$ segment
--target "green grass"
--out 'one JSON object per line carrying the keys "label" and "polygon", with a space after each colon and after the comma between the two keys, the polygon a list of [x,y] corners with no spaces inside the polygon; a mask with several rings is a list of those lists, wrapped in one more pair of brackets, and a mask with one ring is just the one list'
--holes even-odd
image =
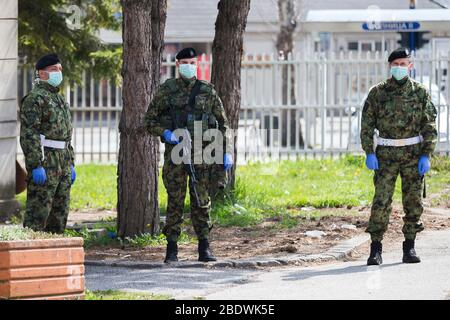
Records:
{"label": "green grass", "polygon": [[85,295],[86,293],[86,300],[168,300],[172,298],[170,295],[162,294],[155,294],[143,292],[129,292],[116,290],[96,291],[92,291],[86,290]]}
{"label": "green grass", "polygon": [[[117,229],[115,223],[114,225],[103,223],[96,223],[93,228],[96,229],[105,229],[106,232],[99,234],[91,232],[86,228],[84,228],[79,231],[66,229],[64,235],[71,237],[82,237],[84,240],[84,247],[87,249],[94,247],[108,246],[121,247],[125,246],[130,247],[136,247],[140,248],[166,245],[167,243],[166,237],[162,234],[153,235],[146,233],[132,237],[127,237],[124,239],[117,238]],[[185,244],[195,243],[196,239],[183,231],[179,238],[178,243]]]}
{"label": "green grass", "polygon": [[[373,183],[373,172],[365,168],[363,156],[347,156],[337,160],[318,160],[288,161],[266,164],[256,164],[240,167],[237,172],[237,181],[235,193],[229,200],[213,207],[212,217],[222,225],[235,225],[244,226],[258,223],[268,217],[281,217],[288,227],[296,224],[288,219],[294,213],[311,215],[311,213],[292,209],[308,206],[316,208],[358,206],[371,204],[374,190]],[[436,193],[450,186],[450,158],[433,158],[431,171],[427,177],[428,194]],[[401,179],[398,178],[393,201],[401,202]]]}
{"label": "green grass", "polygon": [[28,240],[39,239],[48,239],[61,238],[65,236],[63,235],[54,234],[38,231],[34,231],[28,228],[24,228],[19,225],[8,225],[4,226],[0,225],[0,241]]}
{"label": "green grass", "polygon": [[[77,177],[76,181],[72,187],[71,194],[71,210],[85,210],[89,209],[108,210],[115,209],[117,205],[117,167],[114,165],[100,165],[91,164],[87,165],[80,165],[76,167]],[[166,202],[167,196],[160,176],[159,185],[159,199],[164,203]],[[16,196],[23,208],[26,200],[26,191]]]}
{"label": "green grass", "polygon": [[[236,225],[243,226],[255,224],[269,217],[286,217],[280,220],[288,227],[295,226],[295,221],[288,219],[293,215],[298,214],[303,215],[312,213],[298,210],[302,207],[309,206],[317,208],[370,205],[373,195],[373,172],[365,168],[363,156],[346,156],[338,160],[317,160],[283,161],[266,164],[258,163],[245,166],[240,166],[237,170],[237,180],[235,192],[224,202],[215,204],[212,211],[212,220],[224,226]],[[77,170],[78,177],[71,194],[71,210],[100,209],[112,209],[116,207],[117,198],[116,191],[116,165],[78,165]],[[427,176],[428,194],[437,193],[450,186],[450,158],[432,158],[432,171]],[[167,200],[167,195],[160,175],[159,186],[159,198],[162,212],[164,214]],[[401,184],[398,178],[394,201],[401,201]],[[139,241],[151,243],[159,240],[151,239],[139,239]],[[22,193],[18,198],[23,204],[26,196]],[[186,200],[186,211],[188,211],[189,199]]]}
{"label": "green grass", "polygon": [[372,197],[371,182],[371,173],[363,168],[362,161],[349,157],[341,160],[325,160],[285,161],[267,164],[254,164],[239,168],[238,172],[236,189],[232,201],[226,201],[224,205],[214,207],[213,214],[217,220],[226,225],[243,225],[254,224],[267,217],[292,215],[289,209],[309,206],[317,208],[367,205]]}

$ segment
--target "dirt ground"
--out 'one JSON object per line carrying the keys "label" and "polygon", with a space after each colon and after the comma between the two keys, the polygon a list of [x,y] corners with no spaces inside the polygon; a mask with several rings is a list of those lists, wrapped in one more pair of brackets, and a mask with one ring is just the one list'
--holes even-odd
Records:
{"label": "dirt ground", "polygon": [[[269,255],[273,257],[289,254],[308,254],[321,253],[341,241],[355,236],[365,231],[371,208],[365,207],[360,208],[324,209],[322,210],[342,211],[342,216],[329,216],[313,219],[298,218],[298,224],[292,228],[281,227],[282,221],[274,219],[268,219],[258,226],[241,228],[242,227],[214,227],[211,232],[210,241],[215,255],[219,260],[248,258],[258,256]],[[117,248],[105,247],[89,248],[86,252],[86,260],[127,260],[160,262],[164,260],[165,246],[161,246],[139,248],[133,247]],[[401,207],[394,207],[388,231],[383,242],[386,246],[389,242],[402,241],[403,235],[401,231],[403,224],[402,218],[403,214]],[[436,214],[426,210],[422,218],[426,228],[437,230],[450,228],[450,217]],[[197,261],[197,243],[179,245],[179,261]],[[320,238],[314,238],[307,236],[304,232],[314,230],[325,231],[325,235]],[[352,256],[356,258],[361,255],[366,255],[368,251],[368,244],[357,249]],[[343,225],[356,225],[356,230],[342,228]],[[186,230],[188,234],[194,235],[192,227],[188,226]],[[448,208],[446,203],[443,210]]]}

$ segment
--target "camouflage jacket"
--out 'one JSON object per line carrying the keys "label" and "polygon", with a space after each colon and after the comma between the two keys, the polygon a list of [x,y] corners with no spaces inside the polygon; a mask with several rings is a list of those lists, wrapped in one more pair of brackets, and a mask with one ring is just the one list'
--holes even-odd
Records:
{"label": "camouflage jacket", "polygon": [[[19,117],[21,122],[20,139],[20,143],[25,156],[26,165],[28,172],[40,166],[61,168],[63,164],[74,164],[74,152],[71,144],[72,132],[72,124],[69,106],[64,97],[59,93],[59,89],[52,86],[44,82],[37,81],[34,87],[22,100]],[[44,156],[42,152],[40,135],[44,135],[47,139],[67,142],[68,146],[66,150],[55,149],[51,148],[44,148]]]}
{"label": "camouflage jacket", "polygon": [[[163,131],[166,129],[172,130],[176,129],[172,116],[177,117],[177,122],[179,127],[187,127],[191,135],[193,142],[195,138],[193,127],[193,121],[201,121],[202,125],[202,133],[209,129],[219,129],[223,136],[223,144],[224,150],[231,150],[231,141],[228,121],[220,98],[211,83],[205,81],[199,80],[201,84],[199,92],[196,96],[194,110],[188,111],[187,106],[191,91],[195,83],[194,79],[190,81],[182,78],[176,79],[169,79],[163,83],[157,91],[155,96],[148,108],[145,118],[145,127],[150,134],[162,137]],[[166,143],[166,150],[170,149],[174,146]]]}
{"label": "camouflage jacket", "polygon": [[364,104],[362,115],[360,136],[363,150],[368,154],[374,152],[374,142],[373,138],[375,129],[379,130],[379,136],[383,138],[394,139],[399,139],[408,138],[420,135],[424,138],[421,147],[421,154],[431,155],[435,148],[437,141],[436,118],[437,114],[436,109],[426,88],[416,81],[408,77],[407,79],[399,82],[392,78],[383,81],[371,88]]}

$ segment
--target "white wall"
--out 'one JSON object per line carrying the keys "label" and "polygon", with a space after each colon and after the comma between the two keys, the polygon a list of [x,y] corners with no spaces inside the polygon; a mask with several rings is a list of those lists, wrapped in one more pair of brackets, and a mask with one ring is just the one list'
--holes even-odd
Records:
{"label": "white wall", "polygon": [[1,0],[2,8],[0,11],[0,218],[7,216],[17,209],[17,205],[14,200],[15,188],[15,160],[16,156],[18,128],[17,121],[17,67],[18,45],[17,41],[18,33],[18,0]]}

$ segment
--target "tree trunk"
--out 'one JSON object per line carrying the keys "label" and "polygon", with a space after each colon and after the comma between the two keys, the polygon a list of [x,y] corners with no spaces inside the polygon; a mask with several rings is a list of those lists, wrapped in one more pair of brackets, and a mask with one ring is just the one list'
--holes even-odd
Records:
{"label": "tree trunk", "polygon": [[[220,0],[218,4],[218,14],[215,26],[215,36],[212,49],[213,56],[212,77],[212,81],[219,95],[222,100],[231,129],[237,133],[241,100],[241,64],[243,52],[243,37],[246,26],[247,18],[250,7],[250,0]],[[236,164],[229,173],[228,186],[234,189]],[[234,134],[234,158],[235,165],[237,158],[237,134]]]}
{"label": "tree trunk", "polygon": [[[297,26],[298,12],[297,4],[301,7],[301,0],[278,0],[279,19],[280,25],[280,31],[277,37],[277,41],[276,46],[280,59],[287,60],[290,55],[292,55],[294,47],[294,34]],[[295,135],[295,129],[296,125],[299,126],[299,143],[300,147],[304,147],[304,142],[301,130],[300,123],[296,123],[295,110],[282,110],[282,120],[278,123],[282,125],[282,146],[295,147],[296,138]],[[282,83],[282,105],[288,105],[288,95],[290,95],[290,103],[295,106],[296,102],[295,89],[295,72],[294,65],[281,65]],[[291,68],[291,76],[288,80],[288,69]],[[287,129],[290,125],[290,137],[287,136]],[[291,89],[288,93],[288,82],[291,82]],[[288,125],[288,111],[290,114],[290,122]]]}
{"label": "tree trunk", "polygon": [[119,124],[120,138],[120,144],[118,166],[118,236],[122,238],[138,235],[147,232],[154,234],[159,229],[158,176],[159,148],[158,138],[150,136],[144,128],[144,116],[159,82],[167,4],[166,0],[159,1],[143,0],[121,0],[123,12],[123,65],[122,69],[123,87],[123,110]]}

